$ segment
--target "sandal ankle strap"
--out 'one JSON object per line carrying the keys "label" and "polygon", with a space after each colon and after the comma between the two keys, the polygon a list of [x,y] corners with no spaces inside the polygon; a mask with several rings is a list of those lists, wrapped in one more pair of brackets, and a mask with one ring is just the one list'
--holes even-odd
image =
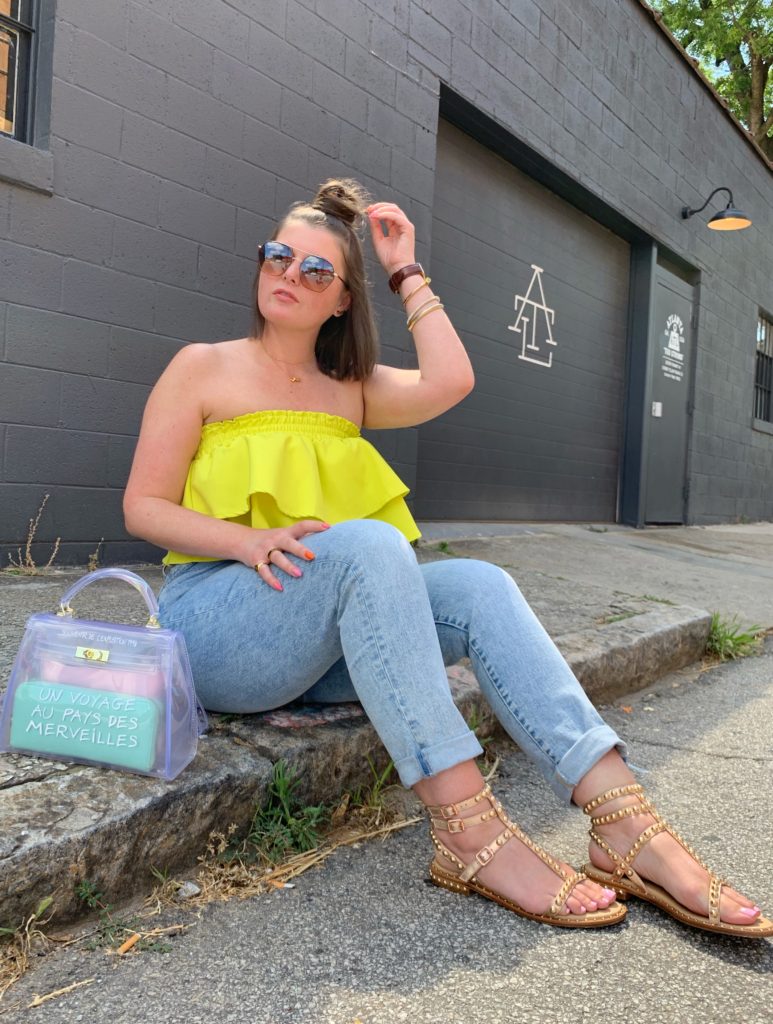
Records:
{"label": "sandal ankle strap", "polygon": [[474,806],[483,799],[488,799],[493,803],[495,798],[489,785],[487,784],[478,793],[463,801],[442,805],[425,805],[427,811],[432,819],[446,820],[457,818],[460,812]]}
{"label": "sandal ankle strap", "polygon": [[634,783],[627,785],[613,788],[608,790],[597,796],[583,806],[583,813],[590,815],[594,809],[603,804],[619,797],[633,795],[643,797],[644,789],[641,784]]}
{"label": "sandal ankle strap", "polygon": [[[487,783],[480,792],[464,801],[445,805],[425,805],[431,817],[430,836],[437,850],[460,870],[460,877],[464,882],[472,879],[510,839],[515,838],[533,852],[556,874],[563,879],[567,879],[566,872],[557,861],[522,831],[519,826],[508,817],[502,806]],[[505,827],[494,839],[475,854],[472,860],[465,865],[438,839],[435,830],[457,833],[476,826],[497,817]],[[459,812],[474,806],[484,799],[488,801],[490,810],[464,818],[459,817]]]}
{"label": "sandal ankle strap", "polygon": [[641,802],[636,804],[623,806],[617,810],[598,816],[591,816],[591,825],[594,826],[616,822],[626,817],[631,817],[643,815],[651,816],[657,821],[661,820],[660,816],[654,807],[646,798],[641,796]]}

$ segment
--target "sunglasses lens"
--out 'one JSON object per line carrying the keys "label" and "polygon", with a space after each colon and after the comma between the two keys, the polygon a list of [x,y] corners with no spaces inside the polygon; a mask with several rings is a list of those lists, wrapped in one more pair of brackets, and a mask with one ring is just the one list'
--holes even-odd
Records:
{"label": "sunglasses lens", "polygon": [[274,242],[267,242],[259,248],[259,262],[262,270],[274,276],[280,276],[286,271],[293,261],[293,254],[291,249],[282,243]]}
{"label": "sunglasses lens", "polygon": [[[292,265],[295,255],[291,247],[281,242],[271,241],[265,243],[259,247],[258,256],[261,271],[277,277],[282,276]],[[300,264],[300,279],[303,285],[310,290],[318,292],[324,291],[333,281],[336,275],[333,265],[327,260],[321,257],[309,255]]]}
{"label": "sunglasses lens", "polygon": [[334,267],[326,260],[320,257],[308,256],[301,262],[300,269],[302,282],[312,291],[323,291],[332,283],[335,277]]}

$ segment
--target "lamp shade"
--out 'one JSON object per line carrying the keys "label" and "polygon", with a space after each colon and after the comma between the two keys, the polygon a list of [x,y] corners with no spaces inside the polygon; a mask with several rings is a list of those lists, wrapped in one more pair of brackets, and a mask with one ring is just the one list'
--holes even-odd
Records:
{"label": "lamp shade", "polygon": [[682,218],[687,219],[698,213],[702,212],[717,193],[726,192],[728,196],[728,202],[725,209],[714,214],[708,222],[708,227],[714,230],[729,231],[742,229],[751,226],[752,222],[749,216],[734,207],[734,202],[731,190],[724,186],[718,186],[709,196],[701,207],[694,209],[684,206],[681,211]]}
{"label": "lamp shade", "polygon": [[708,227],[714,230],[728,231],[733,230],[737,230],[749,227],[752,223],[751,219],[745,213],[729,206],[724,210],[720,211],[710,218],[708,222]]}

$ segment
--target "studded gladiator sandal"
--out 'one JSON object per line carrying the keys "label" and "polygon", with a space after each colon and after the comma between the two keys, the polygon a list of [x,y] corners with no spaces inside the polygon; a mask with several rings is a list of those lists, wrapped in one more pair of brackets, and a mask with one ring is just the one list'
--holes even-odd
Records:
{"label": "studded gladiator sandal", "polygon": [[[569,873],[507,817],[501,805],[487,784],[479,793],[468,799],[455,804],[426,806],[431,819],[430,836],[438,852],[430,865],[430,878],[437,885],[465,896],[475,892],[526,918],[550,925],[571,928],[586,928],[607,926],[622,921],[627,909],[616,902],[606,908],[575,915],[560,912],[573,888],[587,876],[581,873]],[[547,911],[543,913],[532,913],[511,900],[491,890],[477,880],[477,875],[507,843],[515,838],[534,853],[562,879],[562,884]],[[458,833],[480,825],[497,817],[504,827],[496,838],[477,852],[471,862],[466,865],[439,840],[436,832]],[[464,818],[460,816],[461,812],[479,806],[484,800],[488,809]],[[459,869],[452,872],[439,861],[439,855]]]}
{"label": "studded gladiator sandal", "polygon": [[[722,922],[720,916],[720,901],[722,886],[730,884],[713,873],[687,842],[669,825],[663,820],[638,783],[609,789],[583,806],[584,813],[591,816],[590,839],[608,855],[615,866],[611,872],[598,868],[590,862],[584,865],[583,872],[589,878],[616,891],[619,899],[625,900],[630,894],[646,900],[681,922],[703,930],[749,938],[761,938],[773,936],[773,922],[761,916],[753,924],[741,925]],[[663,831],[669,834],[710,874],[707,898],[708,916],[696,913],[681,904],[661,887],[640,877],[633,866],[636,857],[653,837]],[[643,830],[625,855],[615,850],[606,839],[596,831],[598,827],[636,816],[651,816],[655,821]],[[605,813],[594,815],[594,811],[622,798],[634,800]]]}

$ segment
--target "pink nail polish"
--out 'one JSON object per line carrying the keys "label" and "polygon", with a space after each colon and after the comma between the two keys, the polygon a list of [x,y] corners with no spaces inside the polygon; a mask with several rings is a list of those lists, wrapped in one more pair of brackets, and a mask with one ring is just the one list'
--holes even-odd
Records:
{"label": "pink nail polish", "polygon": [[304,574],[297,568],[293,570],[292,575],[296,577],[297,578],[302,576]]}
{"label": "pink nail polish", "polygon": [[279,591],[283,591],[283,586],[278,581],[273,584],[271,584],[275,587],[273,588]]}
{"label": "pink nail polish", "polygon": [[615,890],[607,889],[609,888],[604,888],[604,891],[603,889],[604,894],[612,898],[616,896],[616,894]]}
{"label": "pink nail polish", "polygon": [[754,908],[741,907],[739,912],[748,916],[756,916],[759,911]]}

